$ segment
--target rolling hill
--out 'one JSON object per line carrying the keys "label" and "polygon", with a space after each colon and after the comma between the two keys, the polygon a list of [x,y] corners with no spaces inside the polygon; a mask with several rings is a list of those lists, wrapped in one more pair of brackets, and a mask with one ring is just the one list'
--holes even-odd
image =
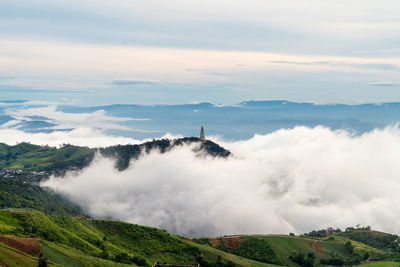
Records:
{"label": "rolling hill", "polygon": [[370,230],[353,228],[349,228],[344,231],[331,233],[318,237],[307,234],[299,236],[289,235],[248,235],[228,236],[213,238],[206,238],[192,239],[197,243],[211,247],[229,253],[242,257],[266,263],[287,266],[352,266],[362,264],[369,264],[365,266],[392,266],[396,261],[395,266],[400,266],[400,247],[398,243],[398,236]]}
{"label": "rolling hill", "polygon": [[[31,210],[20,210],[16,211],[4,210],[0,212],[0,263],[9,266],[37,266],[40,262],[46,262],[51,266],[148,266],[157,263],[211,266],[271,266],[346,266],[363,265],[367,267],[382,266],[400,266],[400,261],[396,236],[375,231],[362,229],[355,229],[334,233],[320,237],[314,237],[306,234],[301,236],[287,235],[246,235],[191,239],[170,234],[163,230],[111,220],[95,220],[80,216],[76,217],[53,215]],[[377,247],[355,240],[365,238],[367,243],[374,243]]]}
{"label": "rolling hill", "polygon": [[[36,211],[21,211],[0,211],[0,261],[10,266],[36,266],[40,258],[45,259],[55,266],[149,266],[155,262],[181,264],[196,264],[200,262],[202,266],[271,266],[268,264],[254,261],[223,252],[207,246],[197,244],[189,239],[170,234],[163,230],[116,221],[104,220],[95,220],[82,217],[57,216],[49,215]],[[36,247],[30,250],[30,254],[24,249],[28,244],[32,244],[35,239]],[[6,242],[12,240],[15,242]]]}

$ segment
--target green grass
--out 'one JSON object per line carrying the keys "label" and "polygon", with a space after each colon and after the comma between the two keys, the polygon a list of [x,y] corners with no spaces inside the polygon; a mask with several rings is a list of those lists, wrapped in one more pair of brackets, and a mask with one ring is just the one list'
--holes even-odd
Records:
{"label": "green grass", "polygon": [[301,252],[305,253],[312,252],[311,245],[314,240],[297,237],[288,236],[280,235],[273,235],[269,236],[260,237],[267,241],[277,257],[282,264],[288,266],[292,266],[296,265],[288,257],[291,253],[296,252]]}
{"label": "green grass", "polygon": [[[345,248],[345,243],[350,241],[354,248],[354,252],[358,253],[361,257],[367,252],[371,255],[378,254],[380,250],[357,241],[351,240],[342,236],[336,236],[332,239],[326,238],[310,238],[302,236],[272,235],[258,236],[248,236],[241,236],[242,242],[239,247],[234,249],[226,247],[225,243],[219,245],[214,248],[240,256],[253,259],[257,259],[257,261],[267,262],[272,263],[267,259],[262,257],[266,252],[271,260],[275,256],[280,264],[287,266],[299,266],[290,260],[289,256],[295,252],[299,252],[305,255],[311,252],[314,253],[316,259],[315,262],[319,263],[321,259],[337,258],[337,257],[349,260],[353,256],[348,253]],[[207,244],[207,240],[202,240],[200,245]],[[243,250],[247,253],[242,253]],[[248,245],[245,244],[247,240]]]}
{"label": "green grass", "polygon": [[198,247],[203,254],[207,259],[211,259],[216,261],[220,255],[223,262],[228,262],[230,261],[239,266],[260,267],[270,267],[279,266],[277,265],[269,264],[255,261],[253,260],[248,259],[232,254],[213,248],[207,245],[198,244],[191,241],[184,241],[191,245]]}
{"label": "green grass", "polygon": [[60,148],[34,145],[27,143],[21,143],[14,146],[10,146],[2,143],[0,143],[0,168],[11,169],[40,170],[55,170],[53,169],[61,170],[64,168],[72,166],[83,167],[90,163],[94,155],[94,149],[90,149],[86,147],[79,147],[70,145],[66,145]]}
{"label": "green grass", "polygon": [[[73,250],[82,254],[73,253],[75,259],[82,263],[88,257],[96,258],[98,265],[105,261],[104,266],[108,266],[109,262],[99,258],[101,254],[106,252],[111,259],[126,252],[129,257],[137,256],[145,259],[149,265],[155,262],[164,262],[182,264],[187,264],[196,263],[196,258],[199,254],[199,249],[184,242],[179,238],[164,231],[149,227],[140,226],[132,224],[120,222],[104,220],[79,219],[72,217],[46,215],[40,212],[34,211],[20,211],[16,212],[8,211],[0,211],[0,234],[9,234],[19,236],[23,236],[38,237],[42,240],[47,241],[46,246],[61,252],[63,250],[62,254],[66,255],[68,250]],[[58,255],[54,251],[48,250],[51,256]],[[93,261],[92,258],[86,265]]]}
{"label": "green grass", "polygon": [[[217,262],[219,257],[226,263],[230,261],[239,266],[274,266],[227,253],[208,246],[196,244],[192,242],[158,229],[121,222],[105,220],[79,219],[75,217],[46,215],[36,211],[0,211],[0,225],[4,225],[0,229],[0,234],[9,234],[19,236],[40,237],[43,243],[43,253],[49,260],[62,266],[129,266],[108,260],[122,253],[126,253],[130,256],[138,256],[145,259],[150,266],[155,262],[164,262],[178,264],[195,264],[197,257],[201,255],[209,262]],[[99,258],[104,251],[109,255],[108,259]]]}
{"label": "green grass", "polygon": [[326,254],[327,255],[332,257],[335,255],[345,258],[344,257],[349,257],[348,253],[345,248],[344,243],[332,241],[318,241],[318,245],[319,244],[323,247]]}
{"label": "green grass", "polygon": [[44,257],[53,262],[59,264],[63,266],[80,267],[84,267],[84,265],[78,261],[73,258],[61,253],[61,252],[47,245],[44,245],[43,248],[42,252]]}
{"label": "green grass", "polygon": [[11,233],[13,233],[24,230],[23,229],[19,224],[19,220],[14,217],[13,217],[11,213],[7,211],[0,211],[0,233],[6,234]]}
{"label": "green grass", "polygon": [[0,244],[0,261],[6,264],[11,267],[18,266],[37,266],[37,260],[32,257],[28,256],[23,253],[16,250],[8,247],[1,243]]}
{"label": "green grass", "polygon": [[[232,263],[237,266],[254,266],[267,267],[278,266],[271,263],[293,267],[299,266],[290,260],[289,256],[297,251],[306,255],[310,252],[315,253],[317,265],[321,259],[341,258],[348,263],[353,259],[354,254],[349,254],[345,248],[345,244],[350,241],[354,248],[354,251],[362,256],[367,252],[371,255],[383,255],[381,259],[387,261],[368,263],[378,266],[399,266],[400,264],[388,261],[396,260],[397,254],[386,250],[380,254],[381,249],[374,248],[358,241],[351,240],[347,237],[337,235],[333,237],[321,238],[309,238],[300,236],[272,235],[262,236],[258,235],[238,237],[239,247],[229,249],[224,242],[215,247],[211,247],[209,240],[200,240],[201,244],[194,243],[197,239],[190,240],[150,227],[141,226],[117,221],[88,219],[65,216],[47,215],[38,211],[24,210],[2,210],[0,214],[0,236],[4,234],[27,237],[37,237],[42,240],[43,248],[43,255],[53,263],[62,266],[132,266],[135,259],[144,259],[149,266],[155,262],[175,264],[196,264],[201,255],[208,263],[215,264],[220,260],[225,264]],[[0,250],[0,259],[9,258],[10,266],[16,266],[18,261],[26,261],[37,262],[36,258],[19,252],[3,245]],[[125,254],[126,264],[131,260],[130,265],[116,262]]]}
{"label": "green grass", "polygon": [[378,249],[384,249],[392,247],[397,245],[398,244],[394,241],[398,238],[396,235],[393,235],[381,232],[376,231],[360,230],[355,230],[353,231],[340,233],[340,235],[352,240],[364,243],[365,244],[374,247]]}
{"label": "green grass", "polygon": [[45,242],[43,253],[45,257],[48,257],[48,259],[62,266],[75,267],[91,266],[95,267],[99,266],[108,267],[106,266],[116,267],[135,266],[137,265],[131,264],[127,265],[127,264],[118,263],[108,260],[101,259],[96,257],[90,256],[78,250],[52,242]]}
{"label": "green grass", "polygon": [[[350,239],[346,237],[337,235],[337,236],[334,237],[335,241],[341,243],[341,244],[345,244],[346,242],[350,241],[353,247],[355,252],[361,254],[368,253],[371,255],[377,254],[380,253],[381,250],[367,245],[363,243],[353,240]],[[330,242],[332,241],[328,241],[326,242]]]}
{"label": "green grass", "polygon": [[374,262],[361,265],[357,265],[359,266],[364,267],[396,267],[400,266],[400,263],[398,262],[393,262],[387,261],[385,262]]}

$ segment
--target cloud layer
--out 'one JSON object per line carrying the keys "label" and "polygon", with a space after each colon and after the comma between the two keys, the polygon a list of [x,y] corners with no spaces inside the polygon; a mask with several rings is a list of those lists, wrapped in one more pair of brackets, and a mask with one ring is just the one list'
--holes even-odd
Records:
{"label": "cloud layer", "polygon": [[39,145],[59,146],[63,144],[71,144],[79,146],[96,147],[105,147],[120,144],[134,144],[141,143],[143,140],[137,140],[132,138],[109,135],[100,130],[92,128],[81,128],[68,131],[61,131],[30,133],[15,129],[8,129],[10,128],[2,129],[0,127],[0,134],[1,138],[0,142],[10,145],[14,145],[21,142],[28,142]]}
{"label": "cloud layer", "polygon": [[126,171],[118,172],[114,170],[112,161],[98,157],[93,164],[81,173],[71,173],[62,179],[53,177],[43,184],[65,195],[82,206],[94,217],[118,219],[134,223],[159,227],[175,233],[192,236],[250,233],[299,233],[328,226],[343,227],[359,224],[370,225],[376,229],[396,233],[400,231],[400,207],[394,204],[400,201],[398,194],[400,187],[400,167],[397,161],[400,156],[400,129],[395,127],[378,130],[356,137],[344,131],[332,131],[323,127],[310,128],[299,127],[281,131],[266,135],[257,135],[250,140],[231,143],[219,142],[234,153],[235,157],[228,159],[197,158],[191,151],[191,146],[178,148],[167,154],[160,154],[155,151],[132,163]]}

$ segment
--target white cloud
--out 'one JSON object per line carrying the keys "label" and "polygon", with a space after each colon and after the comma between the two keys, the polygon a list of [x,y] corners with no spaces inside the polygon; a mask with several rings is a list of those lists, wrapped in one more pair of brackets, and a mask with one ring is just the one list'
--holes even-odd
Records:
{"label": "white cloud", "polygon": [[359,136],[354,136],[344,131],[334,131],[321,127],[313,128],[299,127],[281,131],[266,135],[257,135],[250,140],[237,142],[220,142],[236,156],[229,159],[198,158],[192,153],[190,147],[182,147],[165,154],[151,153],[134,162],[125,172],[115,172],[112,161],[100,158],[81,173],[68,175],[62,179],[52,178],[43,184],[67,196],[85,208],[95,217],[107,217],[166,229],[173,232],[190,236],[250,233],[272,233],[305,232],[316,228],[353,226],[357,224],[370,225],[375,229],[396,233],[400,231],[400,207],[394,204],[400,201],[398,193],[400,189],[400,167],[397,161],[400,156],[400,129],[395,127],[378,130]]}
{"label": "white cloud", "polygon": [[396,86],[399,84],[394,83],[391,81],[377,81],[370,84],[373,86],[386,86],[393,87],[391,86]]}
{"label": "white cloud", "polygon": [[21,142],[28,142],[39,145],[59,146],[63,144],[71,144],[79,146],[96,147],[103,147],[120,144],[135,144],[140,143],[144,140],[136,140],[131,138],[109,135],[100,130],[98,130],[91,128],[83,128],[76,129],[69,131],[57,131],[49,133],[29,133],[16,129],[4,128],[0,129],[0,142],[10,145],[14,145]]}
{"label": "white cloud", "polygon": [[82,127],[91,128],[109,129],[126,130],[132,130],[131,128],[117,124],[123,122],[137,120],[146,120],[148,119],[132,118],[124,118],[107,116],[105,110],[98,110],[91,113],[67,113],[57,110],[57,106],[52,106],[29,108],[6,109],[6,114],[14,118],[14,120],[6,124],[1,126],[1,128],[9,128],[13,124],[26,120],[33,120],[29,117],[36,116],[45,117],[47,122],[57,124],[50,129],[73,129]]}

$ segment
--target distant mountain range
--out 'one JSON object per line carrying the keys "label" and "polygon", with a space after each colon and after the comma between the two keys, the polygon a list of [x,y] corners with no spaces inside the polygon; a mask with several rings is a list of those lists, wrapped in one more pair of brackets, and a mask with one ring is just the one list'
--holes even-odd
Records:
{"label": "distant mountain range", "polygon": [[[286,101],[245,101],[236,105],[222,106],[206,103],[175,105],[117,105],[86,107],[59,105],[56,110],[68,114],[92,113],[98,111],[105,111],[106,115],[117,118],[130,118],[134,120],[119,121],[115,120],[117,124],[127,129],[107,129],[108,133],[120,136],[132,137],[137,139],[152,138],[158,138],[168,133],[175,135],[192,136],[197,136],[201,125],[205,126],[206,135],[218,135],[227,140],[238,140],[251,138],[255,134],[266,134],[282,128],[290,128],[300,125],[312,127],[323,125],[335,129],[345,129],[360,134],[374,129],[396,124],[400,119],[400,103],[364,104],[357,105],[327,104],[321,105],[310,103],[298,103]],[[47,132],[55,130],[72,130],[68,127],[59,129],[57,122],[43,116],[36,116],[32,115],[20,119],[13,127],[29,132]],[[2,107],[0,101],[0,125],[15,119],[12,114],[5,110],[34,109],[42,106],[25,104],[18,102],[8,103]]]}

